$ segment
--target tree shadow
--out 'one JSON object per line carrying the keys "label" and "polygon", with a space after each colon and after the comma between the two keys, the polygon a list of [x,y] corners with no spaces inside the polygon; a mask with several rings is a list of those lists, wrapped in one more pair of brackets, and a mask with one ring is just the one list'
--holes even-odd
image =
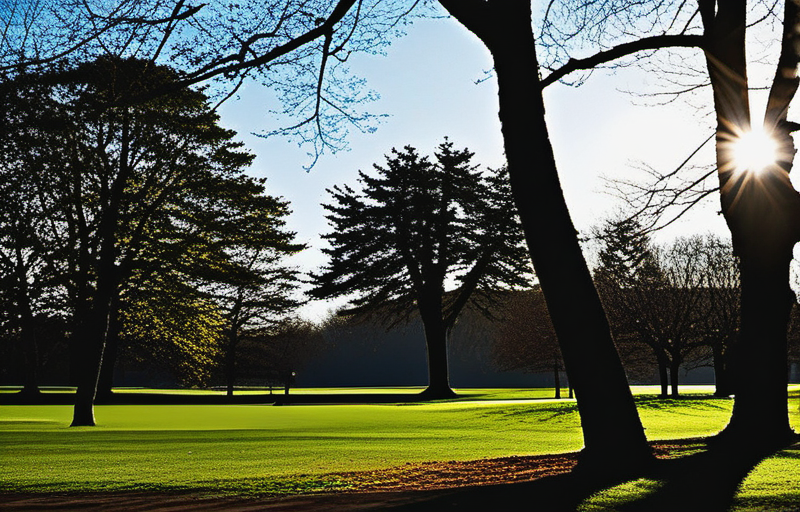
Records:
{"label": "tree shadow", "polygon": [[[395,512],[428,512],[454,510],[526,510],[531,509],[558,512],[574,511],[579,509],[627,512],[673,512],[677,510],[697,510],[705,512],[724,512],[731,507],[739,487],[750,472],[765,458],[777,452],[773,451],[715,446],[703,449],[699,452],[677,458],[656,460],[651,468],[626,478],[614,478],[609,475],[577,471],[566,474],[545,477],[529,482],[454,489],[449,492],[420,492],[416,499],[388,510]],[[591,497],[590,503],[583,503]]]}

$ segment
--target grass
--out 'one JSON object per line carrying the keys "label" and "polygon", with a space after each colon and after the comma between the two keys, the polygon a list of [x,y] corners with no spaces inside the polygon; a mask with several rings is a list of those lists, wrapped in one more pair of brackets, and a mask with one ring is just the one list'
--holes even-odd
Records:
{"label": "grass", "polygon": [[[579,418],[574,400],[551,400],[552,390],[460,390],[458,400],[429,403],[377,405],[299,405],[280,407],[253,405],[164,406],[116,405],[96,406],[97,428],[69,428],[71,406],[0,406],[0,492],[25,492],[131,490],[173,491],[189,489],[212,493],[259,494],[310,492],[346,486],[333,473],[372,470],[399,466],[409,462],[461,460],[576,451],[582,446]],[[719,431],[727,422],[733,401],[709,397],[710,389],[686,387],[689,397],[675,400],[656,400],[654,387],[636,388],[640,413],[649,439],[658,440],[705,436]],[[789,450],[760,464],[743,485],[742,504],[755,507],[776,495],[800,498],[800,452]],[[624,488],[607,491],[616,498],[596,496],[593,502],[602,504],[633,492]],[[800,427],[797,407],[800,385],[792,389],[792,422]]]}

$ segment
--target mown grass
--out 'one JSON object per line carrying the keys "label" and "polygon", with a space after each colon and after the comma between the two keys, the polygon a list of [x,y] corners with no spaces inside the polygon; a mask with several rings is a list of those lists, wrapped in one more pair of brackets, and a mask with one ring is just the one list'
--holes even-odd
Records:
{"label": "mown grass", "polygon": [[[174,406],[112,405],[96,407],[97,428],[68,428],[72,409],[67,406],[0,406],[0,490],[6,492],[91,491],[110,490],[191,490],[252,495],[310,492],[347,486],[333,474],[393,467],[409,462],[460,460],[576,451],[582,446],[580,424],[574,400],[551,400],[552,390],[461,390],[457,400],[428,403],[376,405],[300,405],[284,406],[240,405]],[[687,388],[689,397],[675,400],[655,400],[653,388],[637,389],[639,410],[649,438],[655,440],[697,437],[713,434],[727,424],[732,400],[711,398],[706,388]],[[744,483],[742,499],[754,506],[776,496],[800,497],[798,451],[788,451],[762,463]],[[800,386],[792,388],[792,418],[795,426],[800,426],[797,409]],[[598,495],[594,500],[601,505],[609,500]]]}

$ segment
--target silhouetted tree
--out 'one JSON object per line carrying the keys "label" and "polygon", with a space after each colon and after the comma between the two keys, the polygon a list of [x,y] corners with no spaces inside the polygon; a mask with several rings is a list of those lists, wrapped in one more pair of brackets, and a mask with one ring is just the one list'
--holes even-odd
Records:
{"label": "silhouetted tree", "polygon": [[[330,190],[334,203],[325,206],[333,231],[323,237],[332,245],[324,251],[331,260],[320,273],[313,276],[317,287],[310,293],[317,298],[351,296],[349,313],[375,312],[391,326],[406,319],[414,312],[418,313],[424,328],[428,357],[429,385],[424,394],[439,398],[453,395],[449,382],[447,359],[448,338],[463,308],[469,303],[486,312],[498,290],[525,285],[529,267],[503,173],[495,170],[484,176],[471,162],[473,154],[466,149],[454,150],[452,142],[447,141],[438,146],[435,164],[411,147],[392,151],[384,167],[375,164],[375,176],[360,172],[361,191],[337,186]],[[446,293],[449,284],[454,290]]]}
{"label": "silhouetted tree", "polygon": [[[502,313],[492,330],[492,342],[491,353],[493,364],[503,371],[518,370],[534,373],[552,373],[554,380],[555,398],[561,398],[561,374],[564,370],[564,366],[555,332],[553,328],[542,292],[537,286],[530,290],[508,293],[498,307]],[[570,385],[570,397],[573,392]]]}
{"label": "silhouetted tree", "polygon": [[243,366],[242,371],[252,383],[254,379],[262,384],[266,383],[272,389],[274,384],[283,387],[284,393],[288,394],[298,372],[302,371],[308,361],[322,350],[324,341],[321,329],[310,322],[295,318],[285,318],[265,327],[246,330],[241,333],[241,341],[237,348]]}
{"label": "silhouetted tree", "polygon": [[[662,271],[659,267],[653,245],[634,218],[623,218],[618,220],[610,220],[596,230],[595,236],[601,243],[598,266],[595,270],[595,279],[605,307],[608,312],[617,343],[621,346],[644,344],[651,348],[657,365],[662,397],[668,396],[668,383],[669,356],[662,341],[669,339],[662,335],[660,313],[656,313],[655,324],[646,320],[650,317],[657,288],[666,286]],[[626,347],[628,353],[636,351]]]}
{"label": "silhouetted tree", "polygon": [[236,256],[245,272],[233,282],[213,287],[212,296],[223,312],[226,320],[224,353],[227,394],[232,397],[237,373],[237,347],[247,331],[257,329],[262,331],[271,325],[282,321],[282,317],[294,310],[300,305],[300,301],[293,297],[299,283],[296,271],[287,267],[280,261],[284,253],[299,251],[303,246],[291,244],[290,233],[281,239],[277,230],[272,229],[273,233],[269,244],[240,251]]}
{"label": "silhouetted tree", "polygon": [[[136,272],[140,284],[150,283],[152,290],[176,283],[198,287],[204,283],[232,282],[254,274],[231,256],[235,252],[254,247],[287,254],[298,249],[289,242],[293,234],[283,232],[281,217],[288,213],[285,203],[264,193],[263,181],[243,176],[243,170],[254,158],[233,141],[234,132],[218,127],[216,115],[201,92],[186,90],[133,106],[107,107],[107,103],[176,80],[175,72],[137,60],[104,59],[39,79],[49,86],[47,98],[56,98],[63,115],[58,136],[60,159],[50,158],[46,170],[49,182],[39,193],[54,198],[56,215],[51,220],[57,236],[53,246],[64,254],[64,281],[72,308],[71,338],[80,364],[74,424],[93,424],[92,404],[107,340],[116,340],[123,324],[118,320],[123,291]],[[172,271],[184,274],[181,279],[161,279]],[[115,356],[111,351],[105,359],[112,368]],[[25,87],[26,81],[20,79],[8,86]],[[49,120],[43,116],[38,127]]]}
{"label": "silhouetted tree", "polygon": [[715,396],[726,397],[735,393],[732,378],[733,355],[740,328],[740,291],[738,261],[734,255],[730,242],[713,235],[706,235],[698,240],[695,256],[701,259],[704,288],[701,310],[697,316],[696,324],[701,336],[699,343],[710,350],[715,378]]}

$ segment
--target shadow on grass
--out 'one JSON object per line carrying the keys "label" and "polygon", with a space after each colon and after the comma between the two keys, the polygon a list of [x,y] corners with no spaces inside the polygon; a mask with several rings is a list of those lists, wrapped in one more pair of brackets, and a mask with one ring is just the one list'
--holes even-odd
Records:
{"label": "shadow on grass", "polygon": [[[681,457],[657,460],[651,468],[640,473],[639,478],[614,479],[609,476],[577,472],[545,477],[529,482],[478,487],[466,487],[443,492],[420,492],[416,500],[387,510],[395,512],[408,512],[489,510],[602,511],[635,512],[672,512],[682,510],[694,510],[706,512],[723,512],[729,510],[734,501],[737,490],[746,477],[761,461],[772,453],[726,449],[715,446]],[[789,510],[796,510],[797,504],[785,503]]]}

